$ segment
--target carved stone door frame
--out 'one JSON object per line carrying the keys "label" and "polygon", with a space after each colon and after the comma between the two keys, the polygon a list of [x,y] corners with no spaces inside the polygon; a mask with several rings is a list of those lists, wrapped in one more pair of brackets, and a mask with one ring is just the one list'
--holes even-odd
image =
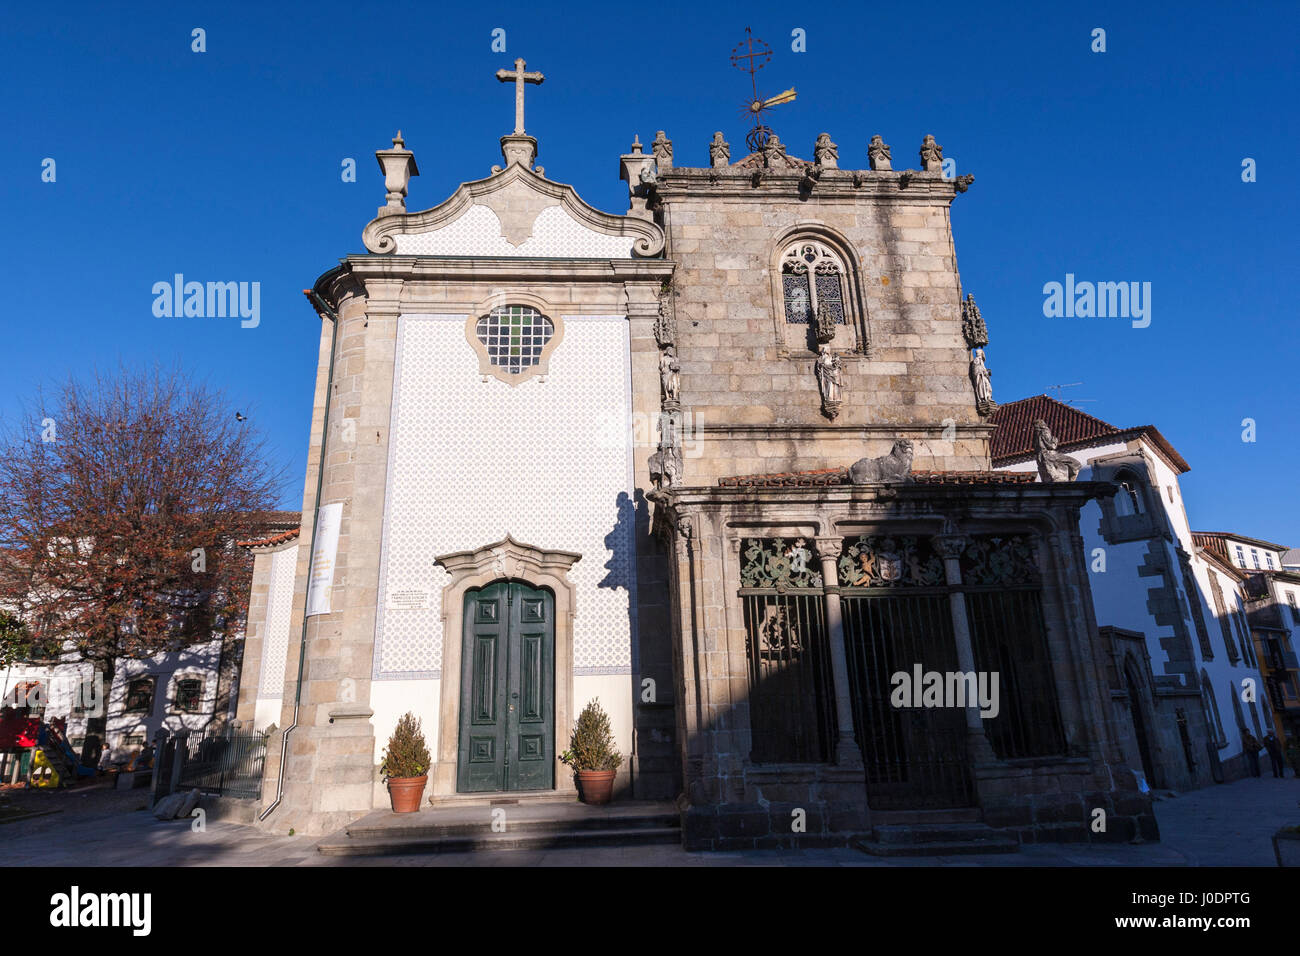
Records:
{"label": "carved stone door frame", "polygon": [[472,550],[439,555],[434,561],[452,576],[442,593],[443,643],[436,762],[433,768],[432,793],[435,797],[456,795],[462,667],[461,657],[465,596],[468,591],[498,581],[515,581],[550,590],[555,600],[555,724],[556,744],[555,791],[576,792],[571,773],[558,761],[558,753],[567,747],[567,736],[573,720],[573,659],[572,622],[576,612],[574,590],[566,572],[583,556],[572,552],[542,549],[515,541],[509,534],[502,541]]}

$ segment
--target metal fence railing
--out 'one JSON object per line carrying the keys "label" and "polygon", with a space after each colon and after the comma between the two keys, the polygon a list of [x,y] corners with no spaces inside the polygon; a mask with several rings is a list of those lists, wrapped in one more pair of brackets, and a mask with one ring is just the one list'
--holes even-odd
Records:
{"label": "metal fence railing", "polygon": [[267,735],[260,732],[237,732],[229,731],[201,734],[190,734],[183,731],[172,737],[160,740],[154,772],[154,801],[172,792],[197,789],[206,794],[248,799],[260,798],[262,776],[267,750]]}

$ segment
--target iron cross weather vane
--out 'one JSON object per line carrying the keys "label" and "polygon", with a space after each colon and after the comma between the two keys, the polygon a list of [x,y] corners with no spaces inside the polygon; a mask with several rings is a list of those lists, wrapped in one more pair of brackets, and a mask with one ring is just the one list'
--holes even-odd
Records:
{"label": "iron cross weather vane", "polygon": [[760,38],[754,37],[749,27],[745,30],[746,38],[734,48],[730,58],[733,66],[751,75],[752,97],[744,104],[743,113],[753,117],[755,125],[747,134],[746,141],[751,153],[762,149],[773,131],[758,120],[761,115],[777,105],[793,101],[797,97],[793,87],[772,97],[765,98],[759,95],[756,83],[756,72],[766,66],[772,55],[772,49]]}

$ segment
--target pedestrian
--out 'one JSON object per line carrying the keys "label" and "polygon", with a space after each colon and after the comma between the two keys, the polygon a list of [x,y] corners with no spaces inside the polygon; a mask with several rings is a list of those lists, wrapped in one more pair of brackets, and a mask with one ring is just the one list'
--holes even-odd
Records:
{"label": "pedestrian", "polygon": [[101,774],[107,774],[112,765],[111,756],[111,749],[108,745],[104,745],[98,765],[98,769]]}
{"label": "pedestrian", "polygon": [[1270,760],[1274,778],[1284,778],[1284,768],[1281,744],[1271,730],[1264,739],[1264,746],[1268,753]]}
{"label": "pedestrian", "polygon": [[1242,729],[1242,738],[1243,753],[1244,753],[1252,776],[1261,777],[1261,771],[1259,757],[1259,752],[1261,748],[1260,742],[1247,730]]}

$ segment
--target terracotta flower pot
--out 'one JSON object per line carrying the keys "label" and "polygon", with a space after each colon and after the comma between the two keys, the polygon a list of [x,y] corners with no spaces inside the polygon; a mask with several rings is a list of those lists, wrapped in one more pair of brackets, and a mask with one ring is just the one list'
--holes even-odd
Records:
{"label": "terracotta flower pot", "polygon": [[420,806],[420,801],[427,782],[427,775],[422,776],[401,778],[391,777],[387,780],[393,812],[398,813],[418,812]]}
{"label": "terracotta flower pot", "polygon": [[577,773],[581,798],[582,802],[591,805],[602,805],[610,802],[616,771],[579,770]]}

